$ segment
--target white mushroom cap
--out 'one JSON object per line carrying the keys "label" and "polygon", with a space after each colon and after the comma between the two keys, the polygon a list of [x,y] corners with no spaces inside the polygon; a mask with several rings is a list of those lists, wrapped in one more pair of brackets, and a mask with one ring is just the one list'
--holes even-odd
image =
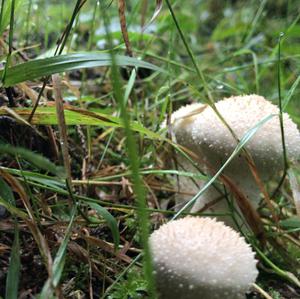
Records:
{"label": "white mushroom cap", "polygon": [[[218,159],[221,161],[227,158],[233,151],[236,146],[236,142],[231,134],[212,109],[208,108],[203,111],[198,117],[194,118],[191,135],[195,145],[200,148],[199,152],[203,153],[209,161]],[[237,96],[228,98],[221,101],[216,104],[218,110],[235,133],[238,138],[242,138],[244,134],[260,122],[262,119],[271,114],[279,114],[279,108],[260,96],[256,95],[249,95],[247,96]],[[279,118],[274,116],[271,120],[262,125],[262,126],[246,146],[257,165],[260,169],[278,170],[282,169],[283,159],[281,135]],[[300,134],[295,123],[290,118],[285,112],[283,116],[287,153],[290,160],[294,160],[300,157]],[[212,152],[215,156],[211,159]],[[263,171],[266,175],[269,172]]]}
{"label": "white mushroom cap", "polygon": [[[221,167],[234,150],[237,144],[234,138],[229,131],[216,114],[211,107],[207,107],[201,112],[197,114],[193,114],[193,111],[201,108],[203,104],[194,104],[182,108],[172,114],[171,121],[173,130],[177,139],[178,143],[192,150],[216,171]],[[242,138],[247,131],[255,126],[263,119],[271,114],[279,114],[279,108],[260,96],[256,95],[248,95],[246,96],[236,96],[225,99],[216,103],[216,107],[238,138]],[[245,147],[252,156],[258,171],[259,176],[263,180],[267,180],[275,174],[279,176],[279,172],[283,169],[283,154],[280,125],[279,118],[276,116],[261,126]],[[224,174],[230,177],[233,181],[244,193],[249,198],[256,204],[259,202],[259,189],[254,179],[244,158],[240,154],[225,169]],[[294,161],[300,158],[300,134],[295,123],[290,118],[285,112],[283,118],[287,155],[290,161]],[[183,117],[183,115],[192,115],[191,117]],[[177,115],[181,115],[179,119]]]}
{"label": "white mushroom cap", "polygon": [[246,292],[255,281],[258,274],[254,253],[251,248],[239,234],[229,227],[211,218],[189,217],[178,219],[163,225],[150,236],[150,246],[152,251],[156,275],[157,286],[161,299],[188,299],[201,298],[206,299],[229,298],[233,299],[244,298]]}

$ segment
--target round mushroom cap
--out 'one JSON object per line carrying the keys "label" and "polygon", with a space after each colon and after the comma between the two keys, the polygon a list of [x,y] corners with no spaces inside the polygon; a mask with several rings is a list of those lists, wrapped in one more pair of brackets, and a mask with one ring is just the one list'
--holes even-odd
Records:
{"label": "round mushroom cap", "polygon": [[158,290],[161,299],[167,299],[171,298],[182,299],[214,299],[229,298],[234,299],[241,298],[245,298],[245,293],[255,281],[258,274],[254,253],[250,247],[240,235],[232,229],[222,223],[210,218],[190,217],[186,217],[163,225],[150,236],[150,246],[152,251]]}
{"label": "round mushroom cap", "polygon": [[[229,131],[215,113],[212,108],[209,107],[196,117],[193,118],[193,126],[191,134],[193,141],[193,146],[197,146],[198,150],[209,162],[215,165],[226,160],[233,151],[237,144],[234,138]],[[255,95],[248,95],[246,96],[236,96],[225,99],[216,103],[217,109],[240,140],[251,128],[252,128],[268,115],[272,114],[279,115],[279,108],[261,96]],[[275,116],[262,125],[246,145],[247,148],[254,160],[258,169],[262,171],[261,176],[267,175],[283,168],[283,151],[279,117]],[[288,114],[284,113],[283,118],[286,146],[288,158],[293,161],[300,157],[300,134],[295,123],[290,118]]]}
{"label": "round mushroom cap", "polygon": [[[283,152],[281,132],[278,107],[261,96],[255,95],[248,95],[244,96],[235,96],[219,101],[215,106],[239,139],[266,117],[272,114],[275,115],[261,126],[247,143],[245,147],[251,155],[253,159],[260,177],[263,181],[267,181],[275,174],[279,176],[279,172],[283,170]],[[171,123],[178,143],[196,153],[212,173],[218,170],[229,157],[237,146],[237,142],[224,124],[211,107],[207,106],[203,109],[203,104],[193,104],[181,108],[172,114]],[[259,189],[251,173],[248,165],[243,155],[237,155],[226,168],[223,173],[231,178],[238,188],[242,190],[246,196],[252,200],[256,205],[259,201]],[[283,120],[287,157],[292,163],[300,158],[300,134],[295,123],[292,121],[287,113],[283,113]]]}

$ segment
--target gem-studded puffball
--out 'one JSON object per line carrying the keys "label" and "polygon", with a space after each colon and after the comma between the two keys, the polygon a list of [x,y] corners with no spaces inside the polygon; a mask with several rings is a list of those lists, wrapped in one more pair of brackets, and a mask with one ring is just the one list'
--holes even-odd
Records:
{"label": "gem-studded puffball", "polygon": [[[275,174],[279,178],[279,173],[283,168],[283,154],[280,124],[278,115],[279,111],[278,107],[259,95],[249,95],[245,96],[234,96],[223,100],[216,103],[216,108],[240,140],[249,130],[255,126],[262,120],[271,114],[275,115],[262,125],[248,142],[245,147],[251,155],[254,161],[261,179],[265,181],[271,178]],[[237,145],[237,143],[229,131],[216,114],[211,107],[200,104],[193,104],[181,108],[172,114],[171,119],[171,125],[178,143],[193,151],[211,168],[213,173],[217,171],[233,152]],[[237,155],[225,169],[224,174],[228,175],[241,190],[251,199],[255,202],[259,202],[259,191],[257,185],[252,176],[246,161],[242,155]],[[295,123],[290,118],[288,114],[284,112],[283,119],[286,147],[288,159],[292,162],[300,158],[300,134]]]}
{"label": "gem-studded puffball", "polygon": [[[282,166],[282,144],[279,117],[278,119],[279,108],[261,96],[255,95],[248,95],[246,96],[234,96],[223,100],[216,103],[216,107],[225,120],[235,133],[240,140],[247,131],[248,131],[270,114],[274,114],[274,117],[262,125],[246,145],[255,161],[262,161],[261,166],[264,165]],[[218,159],[224,161],[231,154],[237,145],[234,138],[213,110],[213,109],[202,104],[192,104],[181,108],[173,113],[171,117],[171,124],[179,143],[187,147],[198,148],[197,152],[203,152],[209,155],[214,152]],[[290,118],[287,113],[283,113],[283,118],[287,152],[289,160],[294,160],[300,157],[300,134],[295,123]]]}
{"label": "gem-studded puffball", "polygon": [[178,219],[163,225],[150,236],[150,245],[152,252],[156,276],[157,286],[160,299],[214,299],[229,298],[234,299],[245,298],[245,293],[255,281],[258,274],[254,253],[250,247],[240,235],[232,229],[222,223],[210,218],[190,217]]}
{"label": "gem-studded puffball", "polygon": [[[263,119],[273,113],[275,116],[260,127],[256,133],[246,146],[249,151],[256,162],[258,167],[265,166],[277,169],[282,167],[283,156],[282,151],[282,144],[279,117],[279,108],[260,96],[256,95],[250,95],[248,96],[241,96],[231,97],[218,102],[216,106],[218,110],[235,133],[240,140],[245,133],[255,126]],[[219,159],[223,159],[229,156],[233,151],[236,146],[236,142],[231,134],[211,108],[210,107],[194,118],[191,134],[195,145],[199,145],[206,152],[213,152],[218,153]],[[300,134],[295,123],[289,118],[288,114],[284,113],[283,118],[287,152],[289,159],[294,160],[300,157]]]}

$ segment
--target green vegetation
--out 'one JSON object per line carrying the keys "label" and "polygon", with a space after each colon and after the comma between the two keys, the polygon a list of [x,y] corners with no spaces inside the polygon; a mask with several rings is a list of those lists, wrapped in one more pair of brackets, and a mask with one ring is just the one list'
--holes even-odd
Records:
{"label": "green vegetation", "polygon": [[[0,92],[0,298],[152,298],[156,295],[148,238],[150,232],[169,220],[189,214],[188,210],[176,212],[174,208],[174,197],[178,190],[176,183],[178,177],[198,178],[210,184],[221,184],[218,175],[271,116],[262,120],[240,140],[235,151],[215,176],[181,171],[170,165],[175,150],[192,160],[160,125],[166,117],[183,105],[196,102],[212,105],[224,97],[255,93],[263,96],[289,114],[295,123],[300,127],[300,45],[300,13],[298,0],[202,1],[137,1],[110,1],[2,0],[0,12],[1,83]],[[300,219],[294,203],[300,180],[299,171],[294,164],[285,177],[280,173],[276,174],[277,182],[270,181],[267,185],[273,211],[262,201],[258,212],[265,229],[265,239],[261,241],[250,230],[245,237],[257,253],[260,276],[247,298],[300,298]],[[196,215],[219,216],[204,211]],[[272,217],[274,210],[279,221]],[[236,211],[228,211],[234,218]],[[278,187],[278,192],[272,193]]]}

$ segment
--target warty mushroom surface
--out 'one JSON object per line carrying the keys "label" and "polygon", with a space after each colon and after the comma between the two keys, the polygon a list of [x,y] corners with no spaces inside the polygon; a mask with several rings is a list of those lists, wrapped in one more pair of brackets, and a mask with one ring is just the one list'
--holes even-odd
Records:
{"label": "warty mushroom surface", "polygon": [[214,219],[201,217],[186,217],[181,219],[172,221],[163,225],[157,230],[152,233],[149,240],[154,262],[155,272],[158,290],[160,299],[218,299],[225,298],[236,299],[245,298],[245,293],[255,281],[258,274],[256,267],[257,262],[254,257],[254,253],[251,248],[239,234],[231,228]]}

